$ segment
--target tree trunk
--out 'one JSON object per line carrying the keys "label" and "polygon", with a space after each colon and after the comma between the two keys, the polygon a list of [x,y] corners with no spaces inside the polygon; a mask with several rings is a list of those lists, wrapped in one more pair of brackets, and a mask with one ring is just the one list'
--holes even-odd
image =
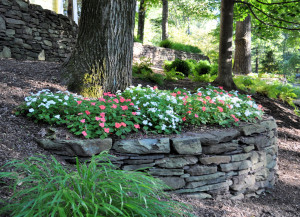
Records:
{"label": "tree trunk", "polygon": [[70,19],[73,20],[73,16],[74,18],[73,13],[73,0],[68,0],[68,3],[67,14]]}
{"label": "tree trunk", "polygon": [[138,39],[142,41],[143,42],[144,37],[144,33],[145,19],[146,13],[145,0],[140,0],[139,14],[138,23]]}
{"label": "tree trunk", "polygon": [[135,10],[136,0],[89,0],[82,3],[82,12],[77,42],[69,59],[63,65],[61,69],[64,83],[68,84],[68,89],[86,96],[97,97],[102,96],[103,92],[110,92],[114,93],[118,90],[123,90],[131,84],[132,78],[133,41],[133,35],[135,16]]}
{"label": "tree trunk", "polygon": [[162,40],[166,40],[169,36],[168,35],[168,0],[162,0],[163,4],[162,13]]}
{"label": "tree trunk", "polygon": [[236,24],[236,29],[235,50],[234,63],[233,72],[236,74],[248,74],[252,72],[251,61],[251,17],[249,14],[245,19],[244,21],[237,21]]}
{"label": "tree trunk", "polygon": [[256,58],[255,69],[255,73],[259,74],[258,73],[259,59],[258,47],[256,47]]}
{"label": "tree trunk", "polygon": [[218,76],[214,82],[213,83],[214,85],[218,85],[222,86],[226,89],[236,89],[236,85],[233,81],[232,74],[232,47],[233,25],[233,16],[234,0],[222,0],[221,3],[221,10],[220,33],[219,56],[219,61]]}

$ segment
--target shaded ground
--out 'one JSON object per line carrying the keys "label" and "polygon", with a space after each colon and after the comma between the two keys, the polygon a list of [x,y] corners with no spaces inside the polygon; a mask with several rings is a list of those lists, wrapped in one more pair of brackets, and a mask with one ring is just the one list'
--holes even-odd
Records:
{"label": "shaded ground", "polygon": [[[260,95],[255,95],[255,100],[264,107],[266,113],[271,115],[275,118],[278,125],[279,143],[279,177],[275,188],[271,191],[266,193],[259,198],[247,198],[241,201],[215,200],[203,200],[189,199],[173,195],[176,199],[192,205],[196,216],[280,216],[284,217],[293,216],[300,216],[300,118],[295,115],[291,107],[279,101],[272,100]],[[38,147],[34,140],[35,137],[41,137],[41,128],[46,128],[49,126],[42,124],[36,124],[26,118],[14,116],[13,111],[30,93],[46,88],[54,91],[67,89],[59,83],[58,63],[36,62],[24,62],[12,60],[0,60],[0,166],[12,159],[22,159],[38,153],[49,155],[49,153]],[[193,89],[201,85],[186,80],[174,83],[167,83],[161,88],[171,89],[177,87]],[[0,187],[0,198],[6,198],[10,195]],[[140,83],[144,85],[148,84],[153,86],[153,84],[138,80],[134,80],[135,85]]]}

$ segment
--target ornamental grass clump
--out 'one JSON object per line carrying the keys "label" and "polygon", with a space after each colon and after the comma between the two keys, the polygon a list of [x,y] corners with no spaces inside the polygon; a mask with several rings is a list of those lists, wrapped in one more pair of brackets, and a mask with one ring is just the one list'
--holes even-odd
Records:
{"label": "ornamental grass clump", "polygon": [[161,181],[141,172],[119,170],[108,160],[112,158],[106,152],[92,158],[90,163],[80,164],[77,158],[76,168],[68,168],[64,167],[53,157],[48,161],[45,156],[31,157],[24,161],[15,160],[5,165],[6,170],[12,172],[0,172],[0,180],[9,179],[12,183],[9,187],[13,192],[12,196],[3,208],[0,209],[0,214],[18,217],[25,216],[54,216],[67,217],[72,216],[76,217],[99,216],[182,216],[187,207],[177,202],[171,201],[168,195],[162,191],[167,187]]}

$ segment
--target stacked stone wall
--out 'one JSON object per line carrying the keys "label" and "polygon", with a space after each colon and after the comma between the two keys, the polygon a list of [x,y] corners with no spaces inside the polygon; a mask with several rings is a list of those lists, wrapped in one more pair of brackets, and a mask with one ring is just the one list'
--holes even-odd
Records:
{"label": "stacked stone wall", "polygon": [[277,127],[274,119],[270,118],[255,124],[245,124],[237,128],[217,130],[212,130],[200,133],[186,133],[174,138],[136,139],[112,141],[112,139],[94,140],[83,142],[85,140],[71,141],[40,140],[39,144],[46,149],[50,150],[54,153],[63,156],[67,161],[74,162],[74,156],[78,156],[83,160],[88,160],[93,154],[97,154],[106,149],[109,149],[111,153],[117,157],[113,161],[118,167],[124,170],[143,170],[147,171],[152,175],[161,179],[170,187],[169,191],[195,198],[220,198],[241,199],[245,197],[257,197],[268,188],[273,188],[276,178],[278,148],[277,143]]}
{"label": "stacked stone wall", "polygon": [[29,4],[23,0],[0,0],[0,58],[14,58],[20,60],[36,60],[59,61],[63,61],[70,53],[76,41],[77,33],[77,25],[67,17],[48,10],[44,10],[41,6]]}

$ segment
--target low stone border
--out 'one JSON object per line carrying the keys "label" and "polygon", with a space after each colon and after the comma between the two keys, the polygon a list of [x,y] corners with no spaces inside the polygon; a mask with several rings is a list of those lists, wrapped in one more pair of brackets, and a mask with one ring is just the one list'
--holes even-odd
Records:
{"label": "low stone border", "polygon": [[241,199],[245,197],[256,197],[266,190],[264,189],[274,186],[276,177],[278,148],[277,143],[277,125],[272,117],[255,124],[245,124],[237,128],[217,130],[211,130],[207,132],[199,133],[189,133],[173,138],[143,139],[120,140],[113,142],[112,139],[78,140],[49,140],[45,139],[37,141],[41,146],[55,154],[62,156],[68,161],[74,161],[74,157],[77,156],[82,160],[86,160],[91,156],[99,153],[104,150],[110,150],[111,153],[117,156],[113,163],[117,165],[124,170],[131,170],[142,169],[146,170],[155,177],[158,177],[171,187],[173,193],[183,194],[190,197],[197,198],[220,198]]}

